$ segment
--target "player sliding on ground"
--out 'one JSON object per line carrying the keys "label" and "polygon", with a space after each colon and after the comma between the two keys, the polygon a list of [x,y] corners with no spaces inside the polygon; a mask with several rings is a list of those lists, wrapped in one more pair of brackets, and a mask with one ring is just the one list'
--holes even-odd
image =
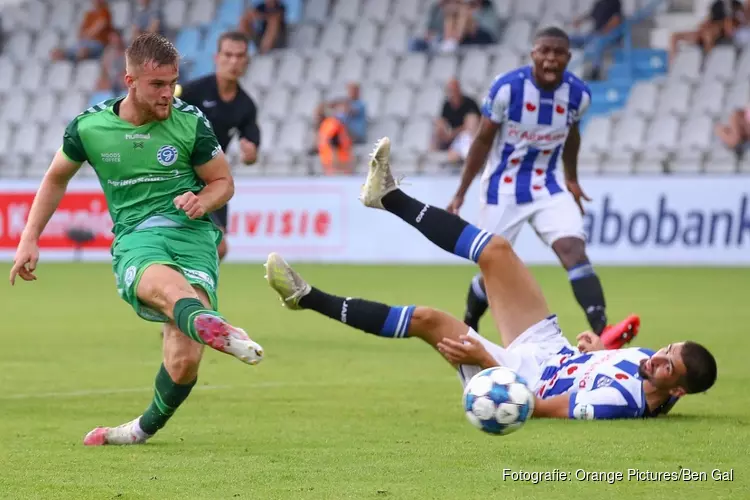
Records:
{"label": "player sliding on ground", "polygon": [[365,300],[333,296],[309,285],[276,254],[271,254],[266,264],[269,283],[279,294],[284,305],[291,309],[309,309],[377,336],[398,339],[417,337],[434,347],[455,367],[464,385],[483,368],[507,366],[525,378],[536,397],[534,417],[596,419],[650,417],[668,412],[682,395],[707,391],[714,383],[717,369],[714,357],[702,346],[693,342],[673,343],[657,352],[640,348],[605,350],[600,338],[589,331],[580,335],[578,348],[574,348],[562,334],[555,315],[551,314],[541,290],[508,241],[469,224],[457,216],[411,198],[397,187],[389,167],[389,141],[386,137],[378,143],[370,161],[370,170],[360,198],[366,206],[387,210],[416,228],[428,239],[445,250],[479,264],[487,288],[490,309],[504,347],[491,342],[451,315],[428,307],[394,307]]}
{"label": "player sliding on ground", "polygon": [[86,161],[93,167],[101,183],[114,224],[113,267],[119,295],[145,320],[166,323],[163,344],[163,363],[157,375],[152,403],[140,417],[114,428],[98,427],[83,439],[86,445],[143,443],[161,429],[190,393],[195,384],[204,344],[251,364],[261,361],[264,350],[242,330],[229,324],[217,311],[218,260],[217,246],[222,234],[207,215],[226,204],[233,194],[234,185],[229,166],[208,121],[198,109],[172,97],[178,77],[179,55],[172,43],[157,34],[145,34],[136,38],[126,52],[127,97],[109,100],[88,109],[73,120],[66,129],[61,150],[55,155],[34,200],[10,274],[11,284],[17,276],[33,282],[39,254],[38,240],[64,194],[69,181]]}

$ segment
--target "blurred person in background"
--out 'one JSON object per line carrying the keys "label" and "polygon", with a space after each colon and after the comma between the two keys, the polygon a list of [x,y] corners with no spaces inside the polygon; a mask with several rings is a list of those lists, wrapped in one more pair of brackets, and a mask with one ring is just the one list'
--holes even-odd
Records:
{"label": "blurred person in background", "polygon": [[66,48],[57,48],[52,51],[50,56],[52,60],[58,61],[67,59],[75,62],[81,60],[100,57],[109,41],[109,35],[113,28],[112,23],[112,17],[106,0],[93,0],[91,9],[86,12],[79,28],[79,35],[78,40],[73,46]]}
{"label": "blurred person in background", "polygon": [[715,133],[725,146],[736,151],[740,155],[750,143],[750,105],[746,105],[743,109],[737,109],[731,115],[727,123],[717,123],[715,129]]}
{"label": "blurred person in background", "polygon": [[333,100],[325,104],[327,107],[336,109],[336,115],[339,120],[343,122],[352,141],[356,144],[362,144],[366,142],[368,124],[367,119],[366,106],[360,95],[360,87],[358,83],[350,82],[347,86],[347,95],[345,98]]}
{"label": "blurred person in background", "polygon": [[575,48],[587,48],[587,54],[591,61],[590,79],[596,80],[600,79],[602,61],[607,42],[606,36],[620,26],[624,19],[620,0],[596,0],[590,12],[575,19],[572,24],[575,29],[580,29],[583,24],[590,20],[594,27],[590,32],[585,34],[579,33],[570,35],[571,46]]}
{"label": "blurred person in background", "polygon": [[465,118],[462,130],[456,137],[448,149],[448,161],[452,164],[460,166],[466,159],[473,140],[478,130],[480,118],[478,114],[470,113]]}
{"label": "blurred person in background", "polygon": [[134,15],[134,21],[131,30],[131,38],[134,39],[139,35],[147,32],[163,34],[163,22],[161,9],[157,2],[153,0],[138,0],[137,5],[137,9]]}
{"label": "blurred person in background", "polygon": [[480,110],[476,101],[470,97],[463,94],[458,80],[454,78],[449,81],[446,86],[446,96],[440,117],[435,120],[432,149],[444,151],[448,149],[453,141],[463,129],[465,119],[468,114],[480,114]]}
{"label": "blurred person in background", "polygon": [[317,136],[317,150],[324,173],[328,175],[351,174],[353,170],[353,142],[341,117],[346,111],[346,106],[340,103],[333,106],[329,111],[325,105],[319,105],[316,110]]}
{"label": "blurred person in background", "polygon": [[701,46],[705,53],[709,52],[719,43],[723,40],[733,40],[736,30],[747,23],[746,9],[739,0],[715,0],[710,6],[708,14],[695,30],[673,33],[670,40],[669,55],[669,61],[672,62],[678,51],[679,45],[684,42]]}
{"label": "blurred person in background", "polygon": [[240,19],[239,30],[247,35],[255,44],[258,48],[259,53],[263,54],[267,53],[273,49],[284,48],[287,43],[286,7],[281,0],[265,0],[262,4],[251,6]]}
{"label": "blurred person in background", "polygon": [[[175,92],[176,96],[201,110],[210,121],[215,132],[222,150],[226,151],[232,139],[237,136],[239,143],[241,161],[247,165],[256,163],[261,137],[257,121],[257,108],[255,102],[239,85],[239,80],[245,73],[249,64],[249,40],[242,32],[226,32],[220,36],[215,57],[216,72],[188,83]],[[210,215],[215,223],[226,233],[228,226],[228,207],[226,204]],[[225,237],[218,247],[220,260],[224,258],[228,251]]]}
{"label": "blurred person in background", "polygon": [[116,30],[111,30],[109,37],[109,41],[100,59],[101,65],[101,72],[97,88],[99,90],[110,90],[116,97],[126,92],[124,79],[126,72],[125,43],[120,32]]}

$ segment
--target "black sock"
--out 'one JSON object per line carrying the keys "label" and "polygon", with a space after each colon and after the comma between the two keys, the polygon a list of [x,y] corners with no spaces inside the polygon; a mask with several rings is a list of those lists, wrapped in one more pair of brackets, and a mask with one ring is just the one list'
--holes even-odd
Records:
{"label": "black sock", "polygon": [[302,308],[313,310],[330,318],[355,328],[378,336],[392,338],[406,338],[415,306],[389,306],[384,304],[361,299],[339,297],[331,295],[313,287],[310,292],[300,300],[299,304]]}
{"label": "black sock", "polygon": [[607,325],[606,306],[604,295],[600,280],[593,270],[593,266],[590,263],[587,262],[579,264],[568,270],[568,273],[575,296],[578,302],[583,309],[593,332],[600,336]]}
{"label": "black sock", "polygon": [[467,259],[477,262],[482,251],[493,235],[468,223],[459,217],[444,210],[423,203],[410,197],[400,190],[395,190],[383,197],[382,202],[386,210],[396,215],[417,229],[428,239],[436,245],[446,251]]}
{"label": "black sock", "polygon": [[468,292],[466,310],[463,322],[478,332],[478,325],[481,318],[488,308],[488,304],[483,279],[479,273],[472,280]]}

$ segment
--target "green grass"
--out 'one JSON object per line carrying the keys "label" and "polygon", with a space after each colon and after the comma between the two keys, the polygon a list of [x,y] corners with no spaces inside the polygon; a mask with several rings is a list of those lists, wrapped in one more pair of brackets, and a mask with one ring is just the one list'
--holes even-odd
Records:
{"label": "green grass", "polygon": [[[717,385],[709,394],[685,398],[667,418],[648,421],[593,422],[533,421],[509,437],[489,437],[471,427],[461,412],[459,383],[449,366],[418,340],[381,340],[309,313],[293,313],[281,309],[273,293],[266,286],[260,265],[224,265],[220,294],[223,312],[265,347],[268,358],[254,368],[213,352],[207,353],[196,390],[166,428],[146,446],[85,449],[80,440],[93,426],[118,424],[137,416],[151,400],[150,388],[161,358],[157,325],[140,321],[116,295],[112,273],[107,265],[41,265],[38,282],[0,287],[3,316],[0,351],[0,492],[2,498],[134,499],[139,498],[322,498],[462,498],[615,498],[634,497],[748,498],[750,469],[747,384],[750,312],[747,302],[750,269],[600,268],[613,321],[632,311],[642,314],[643,325],[638,344],[654,348],[686,337],[708,344],[718,358],[720,371]],[[472,267],[384,267],[300,266],[300,270],[313,282],[330,291],[396,303],[422,303],[460,314]],[[700,482],[580,481],[521,483],[503,479],[503,469],[535,471],[677,471],[682,467],[698,471],[734,470],[734,482]],[[569,338],[587,327],[561,268],[533,269]],[[491,339],[497,338],[487,317],[482,330]]]}

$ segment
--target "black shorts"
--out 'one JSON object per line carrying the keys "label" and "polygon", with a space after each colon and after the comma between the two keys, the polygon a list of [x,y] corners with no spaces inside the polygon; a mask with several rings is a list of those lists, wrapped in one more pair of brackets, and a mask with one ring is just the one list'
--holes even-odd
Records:
{"label": "black shorts", "polygon": [[224,206],[211,213],[210,216],[214,223],[219,226],[222,230],[226,231],[228,223],[228,205],[224,205]]}

